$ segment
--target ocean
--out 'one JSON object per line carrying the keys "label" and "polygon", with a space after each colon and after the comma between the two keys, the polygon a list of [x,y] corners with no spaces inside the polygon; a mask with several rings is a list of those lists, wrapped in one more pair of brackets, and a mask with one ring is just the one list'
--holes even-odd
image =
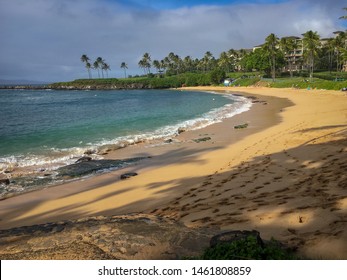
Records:
{"label": "ocean", "polygon": [[247,110],[251,107],[251,102],[245,98],[229,94],[224,95],[207,92],[203,92],[172,90],[129,90],[107,91],[19,90],[0,90],[0,173],[15,168],[33,168],[54,170],[60,166],[73,163],[87,151],[94,151],[105,145],[118,144],[125,146],[139,142],[173,137],[181,127],[186,130],[198,129],[220,121]]}

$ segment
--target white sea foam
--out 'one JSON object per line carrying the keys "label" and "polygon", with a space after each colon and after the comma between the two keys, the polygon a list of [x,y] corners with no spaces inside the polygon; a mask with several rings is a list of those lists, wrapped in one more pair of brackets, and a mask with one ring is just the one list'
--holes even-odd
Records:
{"label": "white sea foam", "polygon": [[[182,128],[185,130],[194,130],[203,128],[222,121],[223,119],[230,118],[236,115],[249,110],[253,103],[247,98],[230,94],[224,96],[233,100],[233,103],[228,104],[220,108],[214,109],[197,118],[174,124],[162,127],[153,131],[148,131],[141,134],[131,135],[105,140],[95,143],[89,143],[83,147],[79,147],[60,149],[48,149],[44,155],[25,155],[5,157],[0,158],[0,171],[15,167],[32,167],[43,168],[46,170],[54,170],[60,166],[73,163],[80,157],[84,155],[85,151],[90,150],[97,151],[101,146],[108,145],[113,145],[126,146],[142,142],[173,137],[178,134],[178,129]],[[99,156],[94,154],[92,157],[99,158]]]}

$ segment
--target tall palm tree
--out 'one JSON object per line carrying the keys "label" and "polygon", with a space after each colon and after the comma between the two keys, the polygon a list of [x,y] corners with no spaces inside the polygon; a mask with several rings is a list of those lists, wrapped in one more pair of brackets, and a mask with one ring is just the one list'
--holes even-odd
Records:
{"label": "tall palm tree", "polygon": [[194,67],[194,63],[192,57],[190,56],[186,56],[183,60],[183,67],[185,70],[186,71],[190,72],[192,71]]}
{"label": "tall palm tree", "polygon": [[[104,61],[102,58],[103,57],[98,57],[96,60],[96,61],[98,64],[98,70],[100,67],[102,74],[102,78],[104,78],[103,67],[105,62]],[[98,72],[99,74],[99,71]]]}
{"label": "tall palm tree", "polygon": [[160,60],[154,60],[152,64],[155,69],[157,69],[157,73],[161,73],[161,65],[159,61]]}
{"label": "tall palm tree", "polygon": [[291,78],[293,77],[293,73],[292,70],[295,57],[295,53],[297,46],[297,44],[293,38],[289,37],[284,37],[282,38],[281,38],[279,43],[280,45],[280,47],[284,54],[286,58],[286,62],[287,62]]}
{"label": "tall palm tree", "polygon": [[122,68],[124,71],[124,76],[126,79],[126,69],[128,69],[128,67],[126,63],[124,62],[122,62],[120,68]]}
{"label": "tall palm tree", "polygon": [[99,69],[100,67],[98,62],[96,60],[93,64],[93,67],[96,71],[97,69],[98,75],[99,80],[100,78],[100,74]]}
{"label": "tall palm tree", "polygon": [[334,40],[333,38],[333,43],[334,51],[336,55],[336,72],[342,71],[343,67],[342,67],[345,61],[343,54],[346,49],[346,45],[347,37],[345,32],[339,32],[339,33]]}
{"label": "tall palm tree", "polygon": [[88,70],[89,79],[93,79],[92,78],[91,70],[90,70],[92,67],[91,63],[87,62],[86,64],[87,72]]}
{"label": "tall palm tree", "polygon": [[148,75],[150,72],[151,62],[151,58],[150,54],[146,52],[146,54],[145,52],[142,59],[143,61],[143,63],[142,63],[144,67],[145,73],[146,71]]}
{"label": "tall palm tree", "polygon": [[90,73],[91,64],[88,62],[90,61],[89,57],[85,54],[84,53],[81,57],[81,61],[86,64],[84,65],[86,66],[89,78],[90,80],[91,78],[91,71]]}
{"label": "tall palm tree", "polygon": [[103,68],[100,68],[106,72],[106,76],[108,79],[108,71],[111,70],[110,65],[105,62],[103,62],[102,67]]}
{"label": "tall palm tree", "polygon": [[238,52],[233,49],[229,49],[231,50],[228,50],[227,54],[230,59],[231,69],[229,70],[234,71],[237,69],[239,60]]}
{"label": "tall palm tree", "polygon": [[310,72],[310,79],[312,80],[314,68],[314,59],[317,54],[320,44],[320,37],[317,32],[314,32],[311,30],[303,34],[304,54],[306,57]]}
{"label": "tall palm tree", "polygon": [[218,63],[217,63],[220,68],[224,69],[225,72],[230,72],[231,61],[231,57],[225,52],[222,52],[220,55],[219,60],[218,58]]}
{"label": "tall palm tree", "polygon": [[144,70],[144,74],[148,73],[147,72],[147,68],[148,68],[147,62],[143,59],[141,59],[138,63],[139,67],[143,69]]}
{"label": "tall palm tree", "polygon": [[332,69],[333,59],[335,48],[334,44],[335,46],[334,39],[332,38],[330,38],[327,40],[326,47],[328,54],[328,69],[331,74]]}
{"label": "tall palm tree", "polygon": [[279,43],[279,39],[275,34],[271,33],[265,40],[264,48],[268,54],[269,55],[269,59],[271,71],[272,80],[274,81],[275,80],[276,72],[276,54],[278,50]]}
{"label": "tall palm tree", "polygon": [[202,64],[203,66],[205,71],[210,71],[212,69],[213,63],[215,60],[215,59],[210,51],[207,51],[202,59]]}

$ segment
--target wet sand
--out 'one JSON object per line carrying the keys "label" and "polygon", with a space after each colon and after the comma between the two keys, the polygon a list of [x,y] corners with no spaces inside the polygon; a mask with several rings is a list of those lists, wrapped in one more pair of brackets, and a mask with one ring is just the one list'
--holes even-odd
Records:
{"label": "wet sand", "polygon": [[[169,217],[182,222],[191,227],[217,227],[223,230],[257,229],[266,240],[272,237],[298,248],[299,252],[309,257],[321,259],[338,258],[347,259],[347,137],[347,97],[341,92],[259,88],[225,88],[202,87],[193,90],[224,90],[242,92],[246,95],[256,95],[263,102],[254,104],[251,110],[219,123],[200,130],[181,133],[172,143],[161,145],[143,143],[112,152],[107,158],[122,158],[138,156],[151,157],[129,168],[50,188],[25,194],[0,201],[0,228],[6,228],[99,215],[113,215],[144,212]],[[128,171],[136,172],[140,175],[125,180],[119,180],[120,174]],[[210,136],[208,141],[197,143],[191,140]],[[248,123],[248,128],[236,130],[233,126]]]}

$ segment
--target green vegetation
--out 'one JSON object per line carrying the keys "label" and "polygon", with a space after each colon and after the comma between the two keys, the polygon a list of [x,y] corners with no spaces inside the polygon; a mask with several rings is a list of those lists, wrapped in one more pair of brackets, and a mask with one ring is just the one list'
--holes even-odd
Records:
{"label": "green vegetation", "polygon": [[[232,86],[248,86],[255,85],[259,86],[328,89],[339,90],[347,87],[347,58],[347,32],[337,31],[334,38],[322,39],[317,32],[310,30],[303,34],[302,38],[294,36],[279,38],[272,33],[265,38],[263,44],[247,50],[243,49],[224,51],[216,59],[208,50],[201,59],[187,56],[183,58],[172,52],[162,59],[153,59],[149,53],[145,53],[137,64],[143,71],[143,76],[134,78],[127,75],[128,65],[123,61],[119,67],[124,70],[124,79],[108,79],[108,71],[111,67],[99,56],[92,64],[87,55],[83,54],[80,59],[85,65],[90,79],[72,81],[67,83],[55,83],[52,87],[103,89],[128,88],[175,88],[183,86],[193,86],[216,85],[222,84],[225,78],[232,79]],[[92,69],[97,71],[99,79],[92,79]],[[151,73],[151,68],[155,68],[155,73]],[[107,78],[103,79],[105,71]],[[346,19],[345,15],[340,19]],[[100,69],[102,78],[100,80]]]}
{"label": "green vegetation", "polygon": [[322,72],[313,74],[314,78],[310,79],[306,76],[289,78],[291,77],[278,78],[274,81],[270,78],[262,78],[254,73],[247,73],[248,75],[240,73],[232,73],[225,75],[223,71],[213,71],[209,73],[187,73],[169,76],[158,77],[153,75],[149,77],[123,78],[118,79],[114,78],[102,79],[80,79],[69,82],[63,82],[51,84],[51,88],[74,89],[137,89],[141,88],[145,89],[178,88],[184,86],[201,86],[218,85],[223,86],[220,82],[220,78],[225,77],[233,79],[232,86],[252,86],[257,85],[275,88],[317,89],[340,90],[347,87],[347,73],[338,73],[338,80],[336,81],[337,73]]}
{"label": "green vegetation", "polygon": [[207,248],[199,259],[206,260],[288,260],[299,259],[290,250],[283,248],[280,243],[273,239],[269,242],[264,245],[265,246],[260,246],[255,236],[250,236],[245,239],[238,240],[231,242],[220,243],[213,247]]}
{"label": "green vegetation", "polygon": [[218,84],[217,79],[223,76],[223,72],[218,71],[215,73],[187,73],[169,76],[168,75],[159,77],[152,75],[145,76],[141,77],[131,78],[124,78],[118,79],[114,78],[102,79],[80,79],[69,82],[64,82],[56,83],[49,85],[53,88],[68,88],[75,89],[73,88],[90,89],[129,89],[148,88],[152,89],[167,88],[176,88],[184,86],[188,86],[209,85]]}

